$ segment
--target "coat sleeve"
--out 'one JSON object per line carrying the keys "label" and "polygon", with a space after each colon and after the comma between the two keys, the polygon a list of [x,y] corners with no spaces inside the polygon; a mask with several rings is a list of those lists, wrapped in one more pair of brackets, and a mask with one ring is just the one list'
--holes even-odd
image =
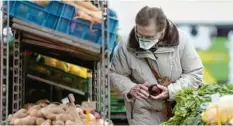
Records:
{"label": "coat sleeve", "polygon": [[180,59],[182,70],[183,71],[181,77],[173,83],[172,84],[168,86],[169,94],[169,99],[172,100],[173,100],[176,93],[180,90],[186,88],[192,88],[197,89],[202,81],[203,81],[203,74],[204,72],[202,63],[200,58],[195,49],[191,40],[187,34],[183,34],[185,35],[183,40],[184,42],[183,50],[181,50],[181,55]]}
{"label": "coat sleeve", "polygon": [[[129,78],[131,74],[131,70],[127,61],[127,53],[125,48],[127,48],[123,46],[125,45],[119,45],[116,49],[112,58],[109,74],[110,81],[111,85],[112,86],[118,90],[122,95],[126,96],[127,94],[131,89],[131,88],[135,86],[136,84],[132,82],[130,78]],[[126,97],[125,96],[126,100],[131,101]]]}

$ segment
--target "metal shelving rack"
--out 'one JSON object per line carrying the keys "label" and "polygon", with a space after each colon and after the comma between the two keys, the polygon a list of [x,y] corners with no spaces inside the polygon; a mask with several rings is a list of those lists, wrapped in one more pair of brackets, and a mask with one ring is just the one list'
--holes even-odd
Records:
{"label": "metal shelving rack", "polygon": [[[9,15],[6,15],[6,17],[3,13],[1,16],[1,38],[0,42],[1,41],[0,45],[1,49],[0,54],[1,54],[0,58],[1,56],[0,63],[1,61],[0,68],[0,75],[1,73],[0,80],[1,85],[0,90],[0,121],[1,125],[3,123],[2,120],[6,120],[6,116],[8,115],[8,97],[9,91],[8,93],[9,81],[9,45],[8,41],[9,37],[8,31],[9,32],[7,29],[7,34],[3,34],[3,28],[5,27],[9,27]],[[9,9],[7,6],[7,10],[9,13]]]}
{"label": "metal shelving rack", "polygon": [[[67,56],[72,57],[72,59],[78,58],[80,60],[87,66],[93,70],[93,82],[91,79],[89,82],[89,90],[88,99],[90,100],[97,101],[97,109],[106,120],[110,120],[110,88],[108,75],[109,61],[109,55],[110,55],[108,43],[109,41],[109,34],[102,30],[102,45],[100,46],[96,44],[60,33],[28,23],[18,19],[10,19],[8,14],[1,12],[2,16],[6,17],[6,23],[0,22],[2,25],[1,31],[2,31],[4,27],[3,24],[7,24],[6,27],[12,26],[14,37],[13,60],[12,89],[13,93],[12,98],[12,113],[20,109],[24,103],[25,83],[25,78],[28,77],[32,79],[46,83],[53,86],[56,86],[69,91],[80,94],[84,94],[78,90],[67,87],[57,83],[53,82],[31,75],[25,73],[25,66],[23,65],[25,61],[24,57],[25,53],[25,50],[48,50],[53,53],[47,53],[55,57],[64,58]],[[8,90],[9,84],[9,46],[8,39],[6,43],[3,42],[3,37],[7,37],[2,35],[1,40],[1,55],[0,59],[1,63],[0,68],[1,72],[0,81],[1,86],[0,95],[1,102],[0,107],[1,108],[0,115],[0,124],[3,124],[8,114],[9,104]],[[100,7],[103,13],[103,18],[107,20],[107,26],[104,25],[104,20],[102,23],[102,29],[108,29],[108,16],[107,12],[108,6],[108,0],[102,0],[100,1],[96,0],[94,3]],[[6,92],[3,96],[3,88],[4,84],[6,88]],[[62,42],[64,48],[59,48],[58,42],[60,45]],[[8,8],[9,13],[9,0],[8,1],[8,5],[1,8]],[[71,62],[76,62],[79,60],[74,60]],[[68,50],[65,48],[67,47],[71,48]],[[105,38],[106,35],[107,41]]]}

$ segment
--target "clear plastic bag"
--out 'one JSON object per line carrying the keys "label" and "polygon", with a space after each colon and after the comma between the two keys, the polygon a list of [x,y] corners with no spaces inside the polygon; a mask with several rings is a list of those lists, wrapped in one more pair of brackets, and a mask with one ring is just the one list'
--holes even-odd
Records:
{"label": "clear plastic bag", "polygon": [[220,95],[219,94],[215,94],[211,96],[212,102],[211,102],[203,113],[202,116],[203,121],[204,121],[208,124],[216,124],[220,125],[222,124],[233,123],[233,95],[227,95],[220,97]]}

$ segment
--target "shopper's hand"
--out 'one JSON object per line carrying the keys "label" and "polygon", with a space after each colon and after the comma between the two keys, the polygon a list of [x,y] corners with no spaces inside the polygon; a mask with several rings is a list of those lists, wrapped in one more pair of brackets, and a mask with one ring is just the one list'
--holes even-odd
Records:
{"label": "shopper's hand", "polygon": [[163,100],[168,98],[169,96],[168,88],[164,86],[158,84],[157,86],[162,92],[158,95],[156,96],[150,95],[151,98],[157,100]]}
{"label": "shopper's hand", "polygon": [[149,85],[146,81],[144,84],[138,84],[130,90],[129,94],[134,98],[137,99],[141,100],[144,99],[148,99],[149,95],[148,90]]}

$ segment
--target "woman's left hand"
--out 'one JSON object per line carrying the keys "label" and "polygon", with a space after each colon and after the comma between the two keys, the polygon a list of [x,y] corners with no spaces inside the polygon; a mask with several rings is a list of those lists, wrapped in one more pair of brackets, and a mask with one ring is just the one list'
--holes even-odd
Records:
{"label": "woman's left hand", "polygon": [[151,95],[150,97],[155,100],[163,100],[168,99],[169,95],[168,88],[164,86],[158,84],[157,87],[162,91],[159,95],[155,96]]}

